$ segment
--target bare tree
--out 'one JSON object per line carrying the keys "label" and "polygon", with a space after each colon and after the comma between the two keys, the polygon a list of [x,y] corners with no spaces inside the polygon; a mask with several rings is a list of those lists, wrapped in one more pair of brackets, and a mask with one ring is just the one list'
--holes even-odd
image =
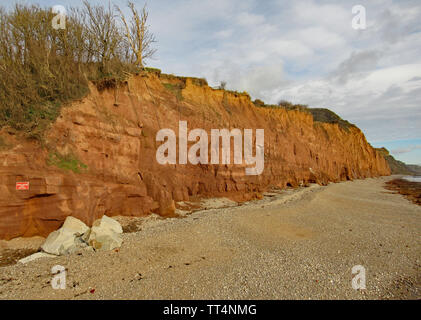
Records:
{"label": "bare tree", "polygon": [[118,27],[114,19],[115,17],[114,12],[110,6],[106,9],[101,6],[91,6],[88,1],[84,0],[84,4],[87,15],[85,25],[90,34],[88,39],[91,41],[91,48],[94,52],[94,57],[100,61],[104,73],[108,73],[108,64],[113,57],[115,56],[121,41],[121,39]]}
{"label": "bare tree", "polygon": [[155,53],[156,53],[156,49],[152,48],[152,44],[156,42],[154,35],[149,31],[149,26],[147,25],[148,13],[146,7],[146,3],[143,8],[140,15],[132,1],[127,4],[131,11],[132,15],[130,22],[128,23],[121,9],[117,5],[116,8],[120,14],[121,19],[125,27],[126,33],[126,37],[135,57],[135,65],[140,68],[143,68],[145,59],[152,58]]}
{"label": "bare tree", "polygon": [[[7,125],[37,137],[58,115],[62,104],[82,97],[89,92],[89,81],[91,80],[100,88],[124,80],[128,75],[144,65],[144,59],[150,58],[155,52],[150,45],[156,41],[148,29],[147,22],[148,14],[145,6],[138,14],[133,3],[128,3],[132,14],[130,20],[126,21],[120,10],[116,10],[111,4],[107,6],[91,5],[89,1],[85,0],[83,8],[71,8],[66,18],[66,28],[57,30],[50,24],[55,15],[49,8],[44,9],[37,5],[16,5],[8,11],[0,5],[0,128]],[[120,13],[124,23],[120,23]]]}

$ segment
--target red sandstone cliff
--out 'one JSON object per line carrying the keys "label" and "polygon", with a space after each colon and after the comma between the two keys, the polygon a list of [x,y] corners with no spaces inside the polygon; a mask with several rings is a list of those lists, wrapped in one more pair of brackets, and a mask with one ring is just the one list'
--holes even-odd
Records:
{"label": "red sandstone cliff", "polygon": [[[6,129],[2,130],[2,137],[11,148],[0,151],[0,239],[9,239],[20,236],[45,235],[60,227],[66,216],[72,215],[89,224],[104,214],[139,216],[154,212],[166,216],[174,213],[174,201],[188,200],[192,196],[227,196],[241,200],[250,199],[270,185],[284,187],[288,185],[295,186],[312,182],[324,184],[328,182],[390,174],[390,170],[384,158],[368,144],[362,132],[354,126],[346,130],[335,124],[314,122],[312,115],[305,112],[256,107],[247,96],[213,89],[193,79],[180,79],[149,74],[135,76],[119,88],[108,88],[100,92],[92,86],[90,96],[62,109],[62,113],[47,133],[43,146],[20,139],[16,134]],[[245,176],[244,166],[232,165],[159,165],[155,158],[156,149],[161,143],[155,142],[156,132],[163,128],[171,128],[178,134],[178,120],[187,120],[189,129],[202,128],[209,132],[213,128],[265,128],[265,169],[261,176]],[[64,155],[71,154],[70,165],[86,164],[87,168],[81,167],[80,173],[59,169],[67,164],[54,166],[61,161],[54,158],[54,154]],[[16,191],[15,184],[19,181],[30,181],[30,191]]]}

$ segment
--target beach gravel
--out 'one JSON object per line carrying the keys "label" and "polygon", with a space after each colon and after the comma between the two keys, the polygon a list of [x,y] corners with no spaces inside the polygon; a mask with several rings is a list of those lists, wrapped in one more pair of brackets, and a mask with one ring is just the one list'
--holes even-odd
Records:
{"label": "beach gravel", "polygon": [[[182,218],[166,219],[151,217],[141,221],[139,231],[124,234],[121,248],[110,251],[92,252],[86,251],[54,258],[43,258],[24,264],[16,264],[0,268],[0,299],[421,299],[421,208],[400,195],[385,189],[383,184],[394,177],[384,178],[360,180],[289,190],[267,193],[263,200],[247,202],[240,205],[197,211]],[[66,267],[66,290],[56,290],[51,287],[52,269],[56,264]],[[366,289],[354,290],[351,284],[353,278],[352,267],[362,265],[366,272]]]}

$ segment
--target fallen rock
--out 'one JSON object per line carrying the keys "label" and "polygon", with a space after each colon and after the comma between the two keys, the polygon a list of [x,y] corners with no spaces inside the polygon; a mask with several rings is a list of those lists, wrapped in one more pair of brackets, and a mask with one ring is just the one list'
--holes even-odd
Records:
{"label": "fallen rock", "polygon": [[36,260],[40,258],[53,258],[57,256],[55,255],[43,252],[38,252],[31,255],[21,259],[17,262],[24,264],[25,264],[32,261]]}
{"label": "fallen rock", "polygon": [[73,217],[68,216],[66,219],[62,227],[54,232],[50,233],[43,245],[41,247],[44,252],[56,255],[63,255],[72,253],[78,250],[87,246],[86,242],[84,240],[84,236],[89,233],[89,228],[81,221]]}
{"label": "fallen rock", "polygon": [[121,226],[116,220],[104,215],[102,218],[95,221],[91,229],[81,221],[73,217],[67,217],[62,227],[59,229],[49,234],[49,235],[41,247],[45,253],[56,255],[64,255],[82,251],[83,250],[111,250],[120,247],[122,243],[122,236],[123,230]]}
{"label": "fallen rock", "polygon": [[63,255],[71,253],[77,250],[78,246],[76,241],[76,237],[73,232],[60,228],[62,229],[57,230],[53,232],[49,235],[44,243],[41,247],[44,252],[56,255]]}
{"label": "fallen rock", "polygon": [[98,250],[105,251],[112,250],[121,246],[122,242],[122,237],[121,235],[123,232],[121,225],[115,220],[104,215],[101,219],[99,219],[94,222],[90,232],[88,242],[95,250],[100,251]]}
{"label": "fallen rock", "polygon": [[71,216],[68,216],[65,221],[62,227],[63,228],[69,231],[74,233],[77,236],[81,236],[88,232],[89,231],[89,227],[84,223],[82,221]]}
{"label": "fallen rock", "polygon": [[96,251],[107,251],[120,247],[122,243],[122,239],[120,235],[111,231],[104,233],[96,231],[92,233],[92,237],[90,238],[89,243]]}
{"label": "fallen rock", "polygon": [[120,223],[113,219],[105,215],[102,218],[98,219],[93,223],[93,227],[98,227],[102,229],[108,229],[115,232],[115,233],[122,234],[123,232],[122,225],[121,227]]}

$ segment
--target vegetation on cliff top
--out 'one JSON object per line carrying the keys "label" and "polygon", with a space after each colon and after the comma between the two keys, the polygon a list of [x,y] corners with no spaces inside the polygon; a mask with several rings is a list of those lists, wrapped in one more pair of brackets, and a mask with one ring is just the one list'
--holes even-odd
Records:
{"label": "vegetation on cliff top", "polygon": [[328,123],[334,123],[338,124],[341,128],[346,129],[348,129],[354,125],[338,116],[337,114],[330,110],[325,108],[308,108],[307,111],[309,112],[313,115],[314,121]]}
{"label": "vegetation on cliff top", "polygon": [[282,108],[288,110],[294,110],[302,112],[310,113],[312,115],[315,122],[329,123],[334,124],[338,124],[342,129],[346,130],[355,125],[341,118],[337,114],[330,110],[325,108],[310,108],[306,105],[300,104],[294,104],[288,101],[282,100],[276,105],[266,105],[262,100],[257,99],[253,102],[256,107],[273,108]]}
{"label": "vegetation on cliff top", "polygon": [[[127,22],[118,8],[94,6],[85,1],[83,9],[72,8],[66,16],[64,30],[52,24],[56,15],[49,9],[45,9],[35,5],[30,6],[18,4],[9,12],[0,6],[0,128],[7,125],[17,130],[25,132],[29,137],[39,138],[47,126],[58,117],[62,103],[81,98],[89,92],[88,82],[92,81],[100,87],[108,84],[110,80],[117,81],[124,79],[129,73],[139,71],[143,66],[144,60],[150,57],[154,52],[150,45],[155,41],[146,24],[147,14],[145,7],[139,16],[133,5],[128,4],[132,12],[132,19]],[[121,19],[125,23],[118,23],[116,11],[120,12]]]}
{"label": "vegetation on cliff top", "polygon": [[[196,86],[208,86],[206,79],[176,76],[162,73],[158,68],[144,68],[144,60],[151,57],[155,51],[151,46],[155,40],[146,23],[148,14],[145,7],[139,15],[133,4],[129,3],[132,19],[127,21],[119,7],[91,6],[88,1],[84,1],[84,8],[72,8],[66,17],[65,29],[55,29],[52,23],[55,16],[50,10],[34,5],[17,5],[9,12],[0,6],[0,128],[6,125],[23,132],[29,137],[41,139],[44,131],[58,117],[62,104],[83,97],[90,92],[88,85],[90,81],[100,90],[116,86],[131,74],[143,71],[154,74],[160,78],[165,88],[174,94],[179,102],[183,100],[182,91],[188,79]],[[287,110],[295,110],[310,113],[316,122],[335,123],[347,130],[352,125],[328,109],[316,108],[309,108],[305,105],[295,104],[282,100],[276,105],[266,105],[262,100],[255,100],[254,104],[258,107],[283,108]],[[226,93],[251,98],[247,92],[230,91],[225,89],[224,81],[217,90],[223,90],[225,103]],[[115,19],[120,14],[120,23]]]}

